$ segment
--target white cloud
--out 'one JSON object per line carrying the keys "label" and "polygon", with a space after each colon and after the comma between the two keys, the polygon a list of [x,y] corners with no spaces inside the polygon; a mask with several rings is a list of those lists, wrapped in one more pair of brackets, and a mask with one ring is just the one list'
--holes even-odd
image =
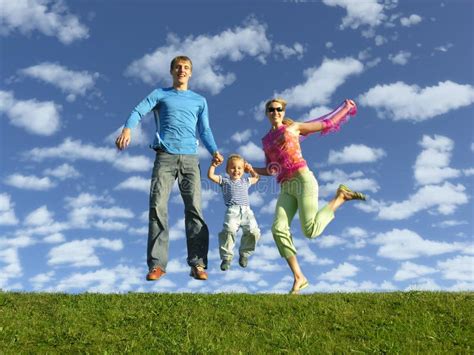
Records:
{"label": "white cloud", "polygon": [[201,190],[201,199],[202,209],[206,209],[211,201],[216,200],[219,196],[219,195],[216,191],[209,189],[204,188],[202,189]]}
{"label": "white cloud", "polygon": [[18,280],[23,275],[23,271],[18,251],[19,248],[24,248],[33,245],[35,242],[30,237],[26,236],[13,237],[9,236],[7,237],[0,237],[0,289],[7,289],[22,288],[21,284],[9,284],[9,279]]}
{"label": "white cloud", "polygon": [[123,249],[123,244],[121,240],[118,239],[114,240],[102,238],[99,239],[91,239],[77,240],[65,243],[56,247],[52,248],[48,254],[48,265],[57,265],[64,264],[67,266],[77,267],[96,266],[102,265],[96,252],[97,247],[113,251],[118,251]]}
{"label": "white cloud", "polygon": [[312,241],[306,238],[295,238],[294,240],[295,246],[298,251],[298,256],[303,263],[308,263],[312,265],[328,265],[333,263],[333,261],[327,258],[319,258],[316,253],[311,250]]}
{"label": "white cloud", "polygon": [[386,18],[386,16],[383,12],[384,6],[376,0],[352,1],[354,0],[323,0],[323,3],[329,6],[338,6],[344,8],[347,12],[345,17],[343,17],[340,27],[342,29],[349,27],[353,29],[357,29],[360,26],[366,25],[371,27],[375,27],[381,24]]}
{"label": "white cloud", "polygon": [[25,129],[28,133],[45,136],[49,136],[52,135],[58,131],[60,127],[60,113],[62,106],[58,105],[51,101],[46,101],[40,102],[35,99],[25,100],[17,100],[11,92],[4,91],[0,90],[0,114],[5,114],[12,125]]}
{"label": "white cloud", "polygon": [[346,240],[340,237],[332,235],[324,235],[323,237],[316,239],[316,242],[320,248],[331,248],[337,246],[346,244]]}
{"label": "white cloud", "polygon": [[168,34],[167,39],[167,45],[157,49],[152,53],[132,62],[126,70],[125,75],[138,78],[147,83],[153,85],[159,82],[163,82],[170,77],[169,72],[169,63],[170,59],[182,53],[186,53],[193,60],[193,75],[190,86],[208,91],[213,95],[217,94],[236,80],[235,73],[224,73],[219,62],[223,60],[240,61],[248,56],[255,57],[262,63],[271,50],[271,44],[266,34],[266,27],[254,20],[250,20],[244,26],[226,30],[214,36],[200,35],[196,37],[190,36],[183,39],[174,34]]}
{"label": "white cloud", "polygon": [[239,282],[249,282],[254,283],[259,281],[261,277],[260,274],[254,271],[245,271],[239,268],[240,269],[231,269],[226,272],[223,278],[223,280],[227,282],[230,281],[239,280]]}
{"label": "white cloud", "polygon": [[393,278],[397,281],[404,281],[409,279],[418,278],[430,274],[437,272],[437,270],[433,268],[421,265],[416,264],[411,262],[403,262],[399,270],[398,269],[396,273]]}
{"label": "white cloud", "polygon": [[376,35],[374,41],[376,46],[380,46],[387,42],[387,41],[386,37],[385,37],[381,35]]}
{"label": "white cloud", "polygon": [[470,168],[468,169],[463,169],[462,171],[465,176],[473,176],[474,174],[474,168]]}
{"label": "white cloud", "polygon": [[375,283],[370,281],[366,281],[358,282],[352,280],[348,280],[338,283],[329,283],[325,281],[320,282],[313,286],[311,284],[308,290],[310,292],[332,292],[330,293],[339,292],[363,292],[386,291],[393,291],[397,289],[391,282],[385,281],[380,284]]}
{"label": "white cloud", "polygon": [[386,154],[384,150],[380,148],[371,148],[365,145],[361,144],[351,144],[351,145],[344,147],[342,151],[338,151],[330,150],[328,158],[328,164],[364,163],[372,163],[383,158]]}
{"label": "white cloud", "polygon": [[359,269],[355,266],[349,263],[345,262],[325,273],[321,274],[318,278],[320,280],[327,280],[332,282],[336,282],[343,281],[348,278],[353,277],[358,273]]}
{"label": "white cloud", "polygon": [[64,93],[68,94],[68,101],[74,101],[78,95],[83,97],[89,89],[90,90],[95,86],[95,80],[99,77],[99,73],[90,73],[86,71],[74,71],[56,63],[45,62],[26,68],[20,70],[20,73],[27,76],[38,79],[61,89]]}
{"label": "white cloud", "polygon": [[474,256],[457,256],[451,259],[447,259],[446,261],[438,261],[437,265],[441,271],[444,279],[460,281],[464,281],[471,282],[474,280]]}
{"label": "white cloud", "polygon": [[57,158],[74,161],[80,159],[98,162],[108,162],[114,167],[122,171],[128,172],[133,171],[149,171],[154,164],[147,156],[131,156],[127,153],[123,152],[119,152],[113,148],[98,147],[91,144],[84,144],[79,140],[74,140],[70,138],[66,138],[59,146],[48,148],[34,148],[23,155],[27,158],[37,161],[42,161],[46,159]]}
{"label": "white cloud", "polygon": [[0,0],[0,7],[2,10],[0,13],[0,34],[5,36],[14,31],[17,30],[24,34],[28,34],[36,30],[47,36],[56,36],[58,40],[64,44],[69,44],[76,40],[88,38],[88,28],[80,22],[77,16],[71,14],[63,2],[47,0],[17,0],[13,1],[7,0]]}
{"label": "white cloud", "polygon": [[364,106],[368,106],[376,109],[378,117],[383,118],[389,118],[396,121],[401,120],[410,120],[416,122],[420,122],[441,115],[458,108],[470,105],[474,102],[474,87],[470,85],[463,85],[455,83],[451,81],[444,81],[435,86],[421,88],[416,85],[408,85],[402,82],[398,82],[386,85],[377,85],[359,97],[358,101]]}
{"label": "white cloud", "polygon": [[264,214],[272,214],[272,216],[275,212],[276,205],[277,201],[276,197],[275,199],[273,199],[263,207],[261,208],[259,213]]}
{"label": "white cloud", "polygon": [[43,240],[45,243],[49,243],[53,244],[58,243],[62,243],[66,240],[63,234],[59,233],[53,233],[43,238]]}
{"label": "white cloud", "polygon": [[66,203],[69,208],[78,208],[88,206],[93,204],[97,202],[104,202],[113,203],[114,201],[108,197],[102,196],[93,195],[88,193],[82,193],[75,197],[66,197],[65,199]]}
{"label": "white cloud", "polygon": [[378,256],[396,260],[406,260],[424,256],[430,256],[443,254],[463,250],[466,245],[459,243],[454,243],[438,242],[424,239],[416,233],[407,229],[392,229],[394,230],[384,233],[380,233],[374,238],[372,242],[380,247],[377,252]]}
{"label": "white cloud", "polygon": [[59,292],[64,292],[72,290],[86,290],[87,292],[110,293],[131,291],[135,285],[137,286],[143,283],[143,276],[140,269],[126,266],[124,265],[119,265],[113,268],[105,268],[94,271],[83,273],[74,273],[65,277],[54,287],[54,291]]}
{"label": "white cloud", "polygon": [[127,189],[140,191],[148,194],[150,191],[150,181],[149,177],[148,179],[138,176],[133,176],[125,180],[115,187],[116,190],[123,190]]}
{"label": "white cloud", "polygon": [[234,133],[231,137],[231,141],[232,140],[238,143],[242,143],[249,140],[249,139],[252,135],[252,130],[250,129],[246,129],[245,131],[239,132]]}
{"label": "white cloud", "polygon": [[421,279],[420,281],[414,284],[409,285],[406,289],[406,291],[434,291],[441,290],[441,288],[434,280],[430,279]]}
{"label": "white cloud", "polygon": [[388,58],[393,64],[402,65],[406,65],[411,56],[411,54],[410,52],[401,50],[397,54],[393,55],[394,54],[389,54]]}
{"label": "white cloud", "polygon": [[169,240],[172,241],[176,240],[183,239],[186,237],[185,226],[185,218],[181,218],[176,221],[176,223],[170,228],[169,229]]}
{"label": "white cloud", "polygon": [[[148,133],[143,127],[143,122],[134,127],[131,131],[131,139],[129,147],[137,146],[141,146],[148,147],[151,141],[151,138]],[[122,125],[104,139],[104,142],[109,144],[115,146],[116,139],[120,134],[125,126]]]}
{"label": "white cloud", "polygon": [[438,46],[439,47],[435,47],[435,50],[443,52],[446,52],[455,45],[451,44],[453,43],[447,43],[449,44]]}
{"label": "white cloud", "polygon": [[251,163],[254,162],[261,162],[265,161],[265,156],[263,150],[253,142],[249,141],[246,145],[240,146],[237,150],[240,155],[246,160],[250,161]]}
{"label": "white cloud", "polygon": [[259,192],[260,191],[255,191],[249,194],[249,200],[250,206],[254,207],[258,207],[263,205],[265,201],[264,200],[264,194]]}
{"label": "white cloud", "polygon": [[343,236],[346,238],[350,238],[350,242],[346,245],[350,248],[353,248],[358,249],[363,248],[367,245],[367,241],[368,233],[367,231],[359,227],[347,227],[343,232]]}
{"label": "white cloud", "polygon": [[12,174],[7,177],[4,182],[8,185],[21,189],[43,191],[48,190],[56,186],[48,177],[41,178],[33,175],[27,176],[19,174]]}
{"label": "white cloud", "polygon": [[305,50],[302,44],[295,42],[293,46],[289,47],[283,44],[277,44],[273,46],[273,48],[276,54],[279,55],[283,56],[284,59],[287,59],[293,56],[297,56],[297,59],[301,59]]}
{"label": "white cloud", "polygon": [[436,208],[437,212],[444,215],[453,214],[457,207],[468,202],[468,197],[465,192],[465,188],[462,184],[454,185],[446,182],[442,185],[428,185],[424,186],[406,200],[401,202],[396,202],[388,204],[382,204],[378,206],[378,218],[388,220],[400,220],[408,218],[421,211]]}
{"label": "white cloud", "polygon": [[44,205],[28,214],[24,222],[25,225],[34,226],[46,225],[50,224],[54,222],[53,215],[53,213],[48,210],[47,206]]}
{"label": "white cloud", "polygon": [[30,278],[29,280],[35,290],[40,290],[44,288],[45,284],[52,282],[54,279],[55,273],[54,271],[50,271],[46,273],[42,273],[35,275],[36,276]]}
{"label": "white cloud", "polygon": [[[101,227],[106,229],[109,227],[105,224],[112,221],[111,219],[123,218],[128,219],[133,218],[134,214],[128,209],[117,207],[112,207],[108,208],[95,205],[89,205],[91,206],[75,207],[68,213],[69,221],[71,227],[82,228],[87,228],[93,225],[100,228]],[[122,230],[123,225],[117,225]]]}
{"label": "white cloud", "polygon": [[466,221],[462,220],[447,220],[437,223],[433,224],[434,227],[439,227],[443,228],[452,227],[456,226],[470,224]]}
{"label": "white cloud", "polygon": [[402,17],[400,20],[401,25],[405,27],[409,27],[417,24],[421,22],[422,20],[422,19],[419,15],[415,14],[413,14],[408,17]]}
{"label": "white cloud", "polygon": [[414,173],[417,183],[421,185],[434,184],[438,184],[449,178],[455,178],[461,175],[461,171],[448,167],[451,159],[451,153],[454,147],[454,142],[450,139],[446,137],[438,135],[434,135],[434,137],[424,135],[422,139],[419,143],[422,146],[423,150],[417,157],[414,167]]}
{"label": "white cloud", "polygon": [[[273,97],[283,97],[288,103],[289,107],[308,107],[318,105],[326,104],[330,102],[330,98],[337,88],[345,82],[349,76],[362,73],[364,67],[362,63],[356,59],[348,57],[340,59],[330,59],[324,58],[321,66],[309,68],[304,71],[305,82],[278,93],[274,93]],[[263,104],[258,106],[263,107]],[[259,115],[260,120],[262,115]]]}
{"label": "white cloud", "polygon": [[55,177],[61,180],[71,179],[72,178],[76,178],[80,176],[80,174],[74,167],[70,165],[65,163],[53,169],[45,169],[43,174]]}
{"label": "white cloud", "polygon": [[14,207],[14,205],[11,200],[11,196],[9,194],[5,193],[0,193],[0,225],[14,225],[18,224],[18,220],[15,214]]}
{"label": "white cloud", "polygon": [[2,248],[0,248],[0,264],[6,264],[2,267],[0,267],[0,289],[7,289],[9,279],[15,279],[22,276],[22,268],[17,248],[11,248],[13,247],[5,248],[2,244],[0,239],[0,245],[2,245]]}

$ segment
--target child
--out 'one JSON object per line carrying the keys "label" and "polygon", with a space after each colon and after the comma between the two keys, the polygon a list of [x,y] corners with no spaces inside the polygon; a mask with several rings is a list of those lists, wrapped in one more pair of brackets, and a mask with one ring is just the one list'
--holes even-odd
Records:
{"label": "child", "polygon": [[[239,265],[244,268],[248,265],[248,257],[254,252],[257,240],[260,238],[260,231],[253,213],[249,205],[248,188],[259,180],[259,175],[255,172],[250,164],[244,161],[242,157],[236,154],[231,154],[227,160],[226,171],[229,177],[223,177],[219,175],[215,175],[215,168],[222,163],[216,162],[211,163],[208,172],[208,178],[221,186],[225,204],[227,208],[224,221],[223,229],[219,234],[219,247],[220,257],[222,261],[220,267],[223,272],[230,268],[231,261],[233,257],[233,249],[235,242],[235,236],[239,228],[243,230],[239,251]],[[252,177],[244,177],[244,172],[248,172]]]}

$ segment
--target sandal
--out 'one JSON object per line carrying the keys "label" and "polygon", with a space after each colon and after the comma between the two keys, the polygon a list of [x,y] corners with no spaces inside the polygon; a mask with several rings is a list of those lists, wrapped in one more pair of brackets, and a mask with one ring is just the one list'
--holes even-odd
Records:
{"label": "sandal", "polygon": [[301,284],[297,289],[294,289],[294,288],[290,290],[289,294],[298,294],[299,292],[300,291],[308,287],[309,285],[308,281],[307,280]]}
{"label": "sandal", "polygon": [[354,200],[352,199],[359,200],[366,200],[366,195],[360,192],[353,191],[345,185],[341,184],[342,185],[339,185],[337,192],[339,193],[341,192],[346,200]]}

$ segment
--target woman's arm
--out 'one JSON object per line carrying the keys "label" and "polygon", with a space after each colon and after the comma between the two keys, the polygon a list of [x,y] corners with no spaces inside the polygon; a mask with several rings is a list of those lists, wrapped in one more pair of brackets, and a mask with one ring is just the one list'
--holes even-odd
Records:
{"label": "woman's arm", "polygon": [[257,183],[260,177],[259,175],[254,169],[250,163],[246,162],[245,161],[244,170],[245,172],[249,173],[251,177],[249,179],[251,184],[253,184]]}
{"label": "woman's arm", "polygon": [[253,169],[258,175],[267,176],[272,176],[272,174],[267,171],[267,168],[259,168],[253,167]]}
{"label": "woman's arm", "polygon": [[298,130],[300,135],[305,135],[321,131],[327,128],[337,124],[342,118],[346,117],[349,111],[351,111],[355,105],[354,101],[347,99],[345,101],[345,106],[331,118],[325,120],[310,122],[296,122],[293,124],[295,129]]}

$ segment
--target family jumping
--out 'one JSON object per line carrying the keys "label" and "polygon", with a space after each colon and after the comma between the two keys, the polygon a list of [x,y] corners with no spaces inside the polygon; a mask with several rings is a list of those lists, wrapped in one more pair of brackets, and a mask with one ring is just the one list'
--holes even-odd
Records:
{"label": "family jumping", "polygon": [[188,84],[192,74],[192,60],[185,56],[178,56],[171,61],[170,72],[173,82],[172,87],[155,89],[134,108],[116,141],[118,150],[124,150],[131,143],[131,131],[147,113],[153,111],[157,130],[151,147],[157,152],[152,173],[149,202],[149,221],[147,255],[148,272],[146,279],[153,282],[165,275],[168,261],[169,237],[168,214],[168,202],[173,184],[177,178],[185,209],[185,225],[187,248],[187,262],[191,269],[190,276],[198,280],[207,280],[209,232],[201,211],[201,185],[196,130],[205,147],[212,157],[208,172],[208,178],[221,187],[226,209],[223,226],[219,234],[219,252],[221,260],[220,268],[223,272],[229,269],[232,261],[236,233],[242,229],[238,263],[242,267],[247,267],[249,256],[254,252],[260,236],[260,230],[253,212],[249,205],[248,188],[259,180],[260,176],[275,176],[280,187],[272,228],[272,234],[281,257],[285,258],[293,275],[294,281],[290,293],[295,294],[309,285],[299,265],[290,226],[297,211],[304,235],[310,239],[319,236],[333,219],[335,211],[345,202],[351,200],[365,200],[364,194],[352,190],[343,184],[339,186],[332,200],[322,208],[318,210],[318,183],[302,155],[300,141],[309,135],[318,132],[325,134],[337,131],[343,122],[356,113],[356,104],[351,100],[345,100],[342,105],[327,115],[305,122],[293,121],[285,116],[287,102],[280,98],[270,99],[265,106],[265,113],[270,124],[270,131],[262,138],[262,147],[265,154],[266,163],[264,167],[253,167],[241,156],[233,154],[228,157],[225,170],[229,177],[217,175],[214,170],[225,161],[216,144],[209,123],[207,102],[204,97],[188,89]]}

